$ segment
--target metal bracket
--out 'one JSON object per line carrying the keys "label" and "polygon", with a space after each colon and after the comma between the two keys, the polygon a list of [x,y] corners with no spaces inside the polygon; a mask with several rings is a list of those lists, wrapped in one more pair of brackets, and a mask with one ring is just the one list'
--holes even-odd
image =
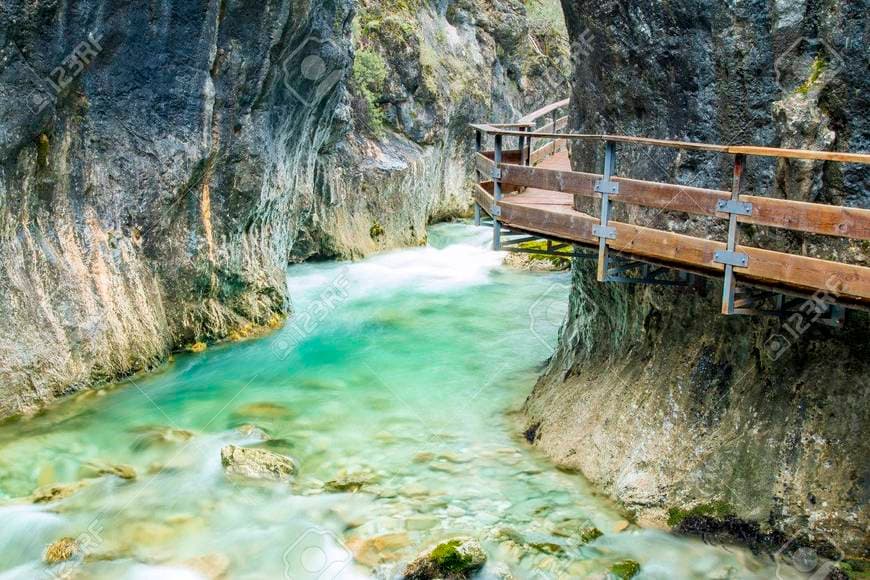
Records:
{"label": "metal bracket", "polygon": [[502,177],[502,171],[500,167],[493,167],[491,177],[495,180],[500,180]]}
{"label": "metal bracket", "polygon": [[615,240],[617,236],[615,228],[605,226],[597,225],[592,228],[593,235],[599,238],[603,238],[608,239]]}
{"label": "metal bracket", "polygon": [[496,205],[492,205],[490,208],[490,214],[491,216],[500,217],[501,215],[501,210],[500,206]]}
{"label": "metal bracket", "polygon": [[594,188],[596,192],[604,194],[604,193],[611,194],[619,194],[619,183],[607,180],[601,180],[597,180]]}
{"label": "metal bracket", "polygon": [[717,211],[722,213],[742,215],[747,216],[751,216],[753,207],[751,203],[731,200],[719,200],[717,203]]}
{"label": "metal bracket", "polygon": [[714,254],[714,262],[737,267],[748,267],[748,258],[747,254],[743,253],[728,251],[716,251]]}

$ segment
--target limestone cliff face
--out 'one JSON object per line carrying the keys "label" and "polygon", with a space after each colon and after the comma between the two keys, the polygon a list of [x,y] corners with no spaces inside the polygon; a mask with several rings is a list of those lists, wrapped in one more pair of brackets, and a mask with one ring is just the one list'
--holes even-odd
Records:
{"label": "limestone cliff face", "polygon": [[[353,114],[354,49],[361,49],[352,1],[319,2],[186,0],[137,3],[8,1],[0,10],[0,416],[31,410],[68,392],[156,365],[172,350],[200,340],[217,340],[254,325],[273,324],[291,310],[284,277],[287,262],[315,256],[357,257],[378,249],[423,241],[428,221],[468,211],[466,162],[470,145],[465,125],[468,119],[525,109],[514,87],[526,82],[516,36],[501,34],[501,14],[507,15],[520,35],[529,32],[522,2],[467,4],[447,10],[438,4],[403,2],[402,39],[371,28],[368,48],[390,56],[389,85],[374,103],[388,118],[378,135],[364,135]],[[467,79],[499,83],[508,62],[516,69],[502,96],[490,101],[487,85],[465,100],[447,89],[459,72]],[[449,43],[450,54],[469,56],[462,70],[444,69],[433,55]],[[449,37],[434,33],[452,19]]]}
{"label": "limestone cliff face", "polygon": [[352,35],[356,58],[347,86],[348,91],[340,111],[353,131],[322,159],[321,202],[313,206],[306,242],[294,248],[293,259],[303,259],[311,255],[356,257],[378,250],[424,242],[428,222],[468,213],[470,202],[473,136],[467,124],[481,120],[510,121],[550,101],[554,90],[565,90],[567,41],[558,2],[546,0],[536,4],[544,14],[530,14],[522,0],[465,0],[447,3],[418,0],[360,1]]}
{"label": "limestone cliff face", "polygon": [[[569,316],[550,366],[526,403],[530,439],[562,464],[578,469],[645,518],[665,523],[668,510],[718,502],[741,519],[759,522],[761,533],[772,530],[771,550],[795,533],[826,545],[830,555],[868,553],[868,444],[865,434],[870,425],[870,326],[865,313],[850,312],[844,329],[831,329],[804,317],[784,327],[776,319],[720,317],[721,284],[709,282],[703,291],[598,284],[587,264],[575,264]],[[866,41],[866,6],[849,2],[608,2],[564,1],[568,29],[581,54],[576,62],[572,126],[580,132],[612,132],[713,143],[746,143],[799,148],[869,151],[870,141],[866,116],[868,80],[863,52]],[[754,194],[869,207],[867,167],[806,162],[766,162],[751,157],[746,188]],[[620,148],[618,174],[707,187],[730,188],[730,157]],[[867,264],[867,246],[746,227],[741,233],[742,243]],[[677,214],[635,211],[617,217],[652,227],[724,235],[725,228]],[[599,169],[600,152],[577,146],[572,160],[579,169]]]}

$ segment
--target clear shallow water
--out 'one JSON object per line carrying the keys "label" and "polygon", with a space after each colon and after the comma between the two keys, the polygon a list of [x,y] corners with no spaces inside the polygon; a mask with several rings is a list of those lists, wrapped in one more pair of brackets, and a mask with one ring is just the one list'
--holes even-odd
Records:
{"label": "clear shallow water", "polygon": [[[0,578],[33,578],[75,572],[86,578],[198,578],[196,568],[227,569],[231,578],[346,578],[393,577],[401,563],[437,539],[460,533],[480,538],[492,562],[505,564],[517,578],[603,577],[611,564],[628,557],[642,563],[641,578],[769,578],[774,567],[740,549],[719,547],[633,526],[617,534],[623,515],[580,477],[556,470],[515,436],[519,426],[509,411],[519,409],[550,351],[565,307],[567,274],[534,274],[503,269],[500,256],[487,250],[488,231],[453,223],[432,228],[430,247],[391,252],[356,263],[307,264],[289,269],[288,281],[297,314],[284,329],[268,337],[209,349],[200,355],[181,355],[162,372],[82,395],[38,417],[0,425]],[[220,464],[220,448],[230,443],[259,446],[295,457],[301,468],[293,485],[252,483],[227,478]],[[88,486],[62,501],[35,505],[21,499],[40,485],[76,481],[93,474],[88,462],[130,465],[138,472],[135,481],[112,476],[88,479]],[[77,538],[86,556],[51,569],[40,562],[45,546],[63,536]],[[584,546],[553,531],[596,525],[605,535]],[[248,423],[270,434],[269,442],[237,430]]]}

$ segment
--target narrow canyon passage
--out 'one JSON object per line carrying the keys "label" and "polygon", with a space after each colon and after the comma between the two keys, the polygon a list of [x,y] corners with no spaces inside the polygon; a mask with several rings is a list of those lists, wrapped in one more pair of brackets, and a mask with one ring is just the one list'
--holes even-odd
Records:
{"label": "narrow canyon passage", "polygon": [[[637,526],[578,475],[559,471],[522,441],[513,411],[520,407],[551,351],[567,308],[569,274],[520,272],[502,266],[502,255],[487,249],[491,231],[462,223],[431,227],[429,246],[386,253],[355,263],[328,262],[290,267],[288,281],[296,313],[284,329],[268,337],[212,348],[198,355],[181,355],[163,371],[85,393],[32,419],[9,421],[0,428],[0,578],[34,578],[64,570],[42,562],[45,546],[63,536],[76,537],[83,552],[75,566],[79,578],[191,578],[222,570],[231,578],[393,578],[420,549],[460,533],[479,538],[489,557],[481,578],[549,578],[604,577],[615,563],[631,559],[641,564],[643,578],[768,578],[789,572],[740,548],[717,546]],[[269,450],[294,458],[298,471],[291,482],[259,483],[233,477],[221,467],[221,449],[231,443]],[[38,504],[28,495],[42,489]]]}

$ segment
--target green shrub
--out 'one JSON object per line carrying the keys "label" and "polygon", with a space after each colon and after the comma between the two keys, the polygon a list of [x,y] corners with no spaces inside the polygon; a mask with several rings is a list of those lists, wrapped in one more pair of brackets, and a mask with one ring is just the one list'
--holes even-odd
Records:
{"label": "green shrub", "polygon": [[383,126],[383,112],[378,102],[383,91],[387,75],[387,65],[379,54],[371,50],[361,49],[356,52],[353,67],[353,77],[352,82],[354,94],[365,104],[360,112],[358,107],[354,107],[356,113],[366,118],[358,119],[369,129],[376,133],[382,132]]}

